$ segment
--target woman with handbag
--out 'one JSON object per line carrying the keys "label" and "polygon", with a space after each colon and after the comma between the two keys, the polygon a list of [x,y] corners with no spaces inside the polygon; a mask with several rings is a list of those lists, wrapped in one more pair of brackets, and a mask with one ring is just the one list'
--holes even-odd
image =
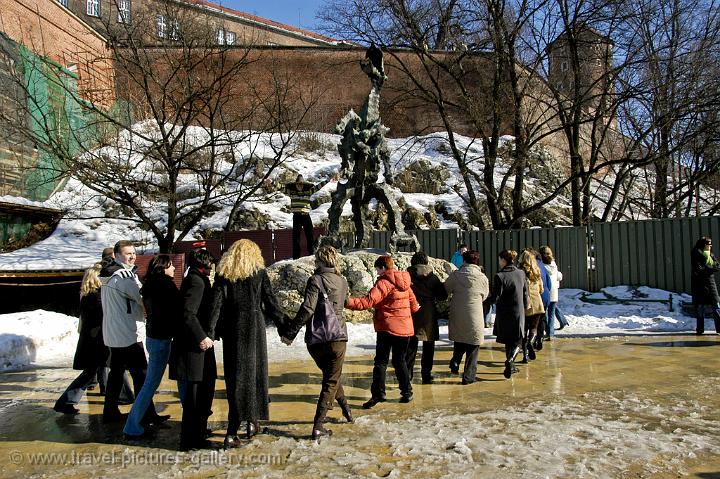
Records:
{"label": "woman with handbag", "polygon": [[315,254],[316,270],[306,284],[304,301],[296,315],[288,324],[282,339],[284,343],[290,345],[303,325],[306,325],[305,340],[309,353],[322,372],[322,387],[316,410],[312,432],[313,439],[332,434],[331,430],[324,428],[322,423],[328,411],[333,408],[333,401],[337,401],[346,420],[350,423],[354,422],[349,405],[345,397],[341,379],[342,370],[348,337],[343,311],[348,294],[348,285],[346,279],[340,274],[338,254],[334,247],[325,245],[319,248]]}

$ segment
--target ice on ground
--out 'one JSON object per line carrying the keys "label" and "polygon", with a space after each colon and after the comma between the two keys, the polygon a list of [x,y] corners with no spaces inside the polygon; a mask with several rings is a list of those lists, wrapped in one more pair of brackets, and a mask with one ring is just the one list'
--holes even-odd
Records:
{"label": "ice on ground", "polygon": [[[666,302],[632,302],[633,298],[667,300],[671,292],[645,287],[636,288],[622,286],[603,289],[600,293],[591,294],[577,289],[561,289],[559,304],[571,326],[556,332],[558,337],[587,336],[602,336],[623,334],[674,333],[695,331],[695,318],[687,316],[682,312],[681,302],[691,300],[688,295],[673,294],[673,312]],[[77,318],[57,313],[38,310],[29,312],[0,315],[0,370],[17,369],[32,365],[70,366],[77,342]],[[267,328],[268,357],[271,362],[307,359],[308,355],[303,339],[304,329],[299,333],[294,343],[288,347],[280,342],[275,328]],[[376,337],[372,324],[348,324],[349,341],[347,356],[373,355]],[[607,299],[608,295],[626,302],[610,304],[588,302],[582,298]],[[448,341],[446,321],[441,321],[441,341]],[[222,340],[216,343],[216,357],[222,362]],[[138,323],[140,341],[144,340],[144,324]],[[492,330],[486,329],[486,340],[493,341]],[[714,326],[708,318],[705,330],[712,331]]]}

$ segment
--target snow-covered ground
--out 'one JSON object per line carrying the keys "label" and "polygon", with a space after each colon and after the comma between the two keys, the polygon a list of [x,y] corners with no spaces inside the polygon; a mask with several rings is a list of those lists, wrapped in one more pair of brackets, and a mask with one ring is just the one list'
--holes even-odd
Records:
{"label": "snow-covered ground", "polygon": [[[690,296],[673,294],[673,312],[666,303],[654,302],[627,302],[623,304],[596,304],[582,299],[605,298],[609,296],[623,299],[668,300],[670,292],[645,287],[631,288],[622,286],[603,289],[601,293],[589,294],[581,290],[565,289],[560,291],[560,306],[571,325],[556,334],[560,337],[689,332],[694,331],[695,319],[682,313],[681,302],[690,300]],[[17,369],[32,365],[71,366],[77,340],[78,318],[56,313],[39,310],[30,312],[0,315],[0,370]],[[269,328],[267,332],[269,360],[274,362],[309,358],[300,332],[295,342],[289,347],[281,343],[274,328]],[[349,341],[348,356],[356,356],[374,354],[375,334],[371,324],[348,324]],[[216,356],[222,362],[222,341],[216,343]],[[447,324],[441,325],[441,341],[447,341]],[[707,320],[706,331],[714,331],[711,320]],[[144,338],[144,325],[139,323],[140,338]],[[492,341],[492,332],[489,328],[486,332],[486,338]]]}

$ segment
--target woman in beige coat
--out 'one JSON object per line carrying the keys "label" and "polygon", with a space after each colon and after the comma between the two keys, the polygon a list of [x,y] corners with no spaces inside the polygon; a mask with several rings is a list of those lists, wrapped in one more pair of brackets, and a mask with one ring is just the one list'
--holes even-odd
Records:
{"label": "woman in beige coat", "polygon": [[538,332],[538,326],[545,313],[541,295],[544,290],[540,270],[536,260],[536,255],[534,251],[525,249],[521,254],[519,262],[520,269],[524,271],[527,279],[528,285],[529,301],[525,313],[525,333],[522,344],[523,350],[523,358],[522,363],[526,363],[530,360],[534,360],[537,356],[533,347],[533,342]]}
{"label": "woman in beige coat", "polygon": [[460,361],[466,356],[462,380],[462,384],[470,384],[474,382],[477,368],[477,356],[484,337],[484,313],[482,304],[489,293],[489,281],[479,264],[480,260],[479,252],[472,250],[463,253],[463,263],[460,268],[450,274],[444,284],[447,294],[451,296],[449,310],[449,339],[454,341],[453,356],[450,362],[450,369],[453,374],[458,374]]}

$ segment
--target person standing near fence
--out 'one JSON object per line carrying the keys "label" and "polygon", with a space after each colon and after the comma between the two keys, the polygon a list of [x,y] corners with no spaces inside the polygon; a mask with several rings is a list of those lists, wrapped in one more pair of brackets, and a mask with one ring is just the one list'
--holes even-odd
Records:
{"label": "person standing near fence", "polygon": [[295,181],[296,182],[284,184],[280,190],[291,198],[290,209],[293,216],[293,230],[292,234],[293,254],[293,259],[298,259],[301,255],[301,248],[300,239],[302,231],[304,230],[308,255],[312,255],[314,250],[314,243],[313,226],[310,212],[312,208],[311,201],[311,196],[325,186],[331,180],[327,180],[317,184],[310,183],[304,181],[303,175],[298,174]]}
{"label": "person standing near fence", "polygon": [[[339,404],[343,415],[348,422],[353,423],[354,419],[345,395],[341,380],[342,371],[348,338],[347,329],[343,313],[349,290],[347,281],[340,273],[338,252],[331,246],[320,246],[315,255],[316,271],[307,281],[304,300],[294,319],[290,320],[282,336],[283,343],[290,345],[303,325],[305,325],[305,340],[309,353],[322,372],[322,382],[321,391],[318,401],[311,434],[313,439],[333,434],[331,430],[324,428],[323,423],[328,412],[332,409],[335,401]],[[332,308],[332,314],[328,314],[328,306]]]}
{"label": "person standing near fence", "polygon": [[463,255],[468,249],[467,244],[463,243],[458,245],[458,248],[453,255],[451,259],[451,263],[458,269],[463,265]]}
{"label": "person standing near fence", "polygon": [[548,341],[555,336],[555,319],[558,319],[560,326],[558,331],[569,325],[558,305],[560,281],[561,283],[563,276],[558,267],[554,259],[553,252],[549,246],[541,246],[540,251],[542,261],[550,276],[551,281],[550,300],[548,304],[546,318],[546,332]]}
{"label": "person standing near fence", "polygon": [[701,237],[696,243],[690,254],[691,264],[691,286],[693,301],[696,311],[696,334],[703,335],[705,315],[708,310],[713,316],[716,333],[720,333],[720,299],[714,275],[720,270],[720,265],[711,251],[712,247],[712,239],[708,237]]}
{"label": "person standing near fence", "polygon": [[496,313],[493,331],[497,342],[505,345],[506,359],[505,363],[504,376],[508,379],[518,371],[514,364],[515,359],[520,350],[524,335],[525,325],[525,310],[529,301],[527,280],[523,271],[520,270],[513,264],[517,254],[514,250],[503,250],[498,255],[499,270],[493,278],[490,300],[496,307]]}
{"label": "person standing near fence", "polygon": [[537,351],[542,350],[547,321],[547,313],[551,295],[551,290],[554,285],[551,275],[542,260],[540,253],[534,250],[530,250],[535,257],[538,268],[541,276],[543,289],[541,293],[541,297],[544,313],[540,318],[536,330],[536,334],[534,340],[534,346]]}

